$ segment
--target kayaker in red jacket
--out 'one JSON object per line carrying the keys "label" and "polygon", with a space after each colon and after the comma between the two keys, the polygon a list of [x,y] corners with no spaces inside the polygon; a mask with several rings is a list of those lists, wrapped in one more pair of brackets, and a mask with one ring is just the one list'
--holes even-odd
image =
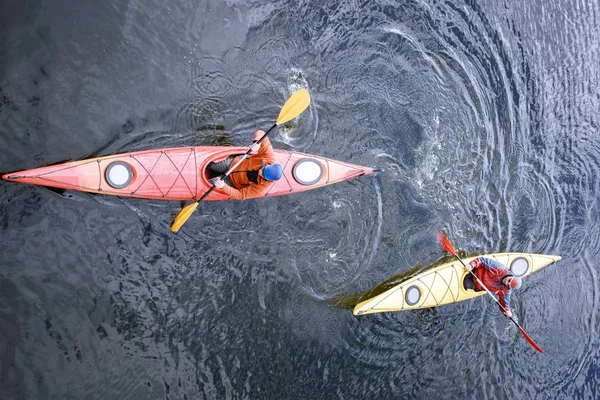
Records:
{"label": "kayaker in red jacket", "polygon": [[[213,180],[215,186],[230,196],[230,199],[237,200],[243,200],[247,198],[264,196],[272,186],[274,181],[279,180],[282,176],[282,166],[276,163],[276,157],[268,137],[266,137],[260,144],[254,143],[250,146],[252,151],[248,157],[225,179],[218,177]],[[208,167],[214,174],[221,175],[225,174],[229,169],[231,165],[235,164],[240,156],[230,156],[224,160],[216,163],[210,163]],[[265,131],[259,130],[254,135],[254,141],[257,141],[265,135]]]}
{"label": "kayaker in red jacket", "polygon": [[[466,267],[470,271],[477,276],[490,292],[498,295],[498,300],[502,306],[500,309],[503,314],[508,317],[513,316],[510,307],[511,289],[518,289],[521,285],[521,279],[514,276],[512,272],[507,270],[505,266],[497,261],[483,257],[479,257],[470,262]],[[467,274],[464,279],[463,286],[467,289],[472,289],[476,291],[486,290],[481,285],[478,280],[473,278],[471,274]]]}

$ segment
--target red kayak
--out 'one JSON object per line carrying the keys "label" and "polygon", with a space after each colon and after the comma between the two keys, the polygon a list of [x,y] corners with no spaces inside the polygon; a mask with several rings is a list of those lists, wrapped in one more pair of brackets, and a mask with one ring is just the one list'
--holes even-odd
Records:
{"label": "red kayak", "polygon": [[[219,161],[231,155],[244,154],[248,147],[206,147],[182,147],[125,153],[21,171],[3,175],[2,179],[8,181],[103,194],[141,198],[167,200],[197,200],[212,187],[207,169],[207,163]],[[370,168],[297,152],[285,150],[274,149],[278,162],[283,168],[283,178],[273,183],[266,196],[276,196],[304,191],[364,175],[372,174],[375,170]],[[227,195],[216,188],[205,200],[228,200]]]}

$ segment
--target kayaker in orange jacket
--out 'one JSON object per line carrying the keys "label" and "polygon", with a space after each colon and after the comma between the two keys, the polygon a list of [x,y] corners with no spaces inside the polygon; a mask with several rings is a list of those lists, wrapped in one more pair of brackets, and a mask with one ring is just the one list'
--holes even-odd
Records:
{"label": "kayaker in orange jacket", "polygon": [[[272,186],[274,182],[280,179],[282,175],[282,166],[276,163],[276,157],[268,137],[266,137],[260,144],[254,143],[250,146],[252,151],[248,157],[225,179],[218,177],[214,178],[213,182],[215,186],[230,196],[230,199],[237,200],[243,200],[250,197],[255,197],[264,196]],[[229,169],[241,156],[231,156],[217,163],[210,163],[208,167],[214,174],[221,175],[225,174]],[[254,135],[255,142],[262,138],[266,133],[259,129]]]}
{"label": "kayaker in orange jacket", "polygon": [[510,305],[511,289],[518,289],[521,285],[521,279],[514,276],[512,272],[507,270],[505,266],[499,262],[494,260],[482,257],[478,257],[465,266],[470,271],[476,275],[479,280],[475,279],[469,274],[466,275],[463,282],[464,289],[472,289],[476,291],[480,291],[485,290],[478,281],[481,281],[490,292],[498,295],[498,300],[501,305],[500,310],[506,317],[511,317],[512,313],[510,309]]}

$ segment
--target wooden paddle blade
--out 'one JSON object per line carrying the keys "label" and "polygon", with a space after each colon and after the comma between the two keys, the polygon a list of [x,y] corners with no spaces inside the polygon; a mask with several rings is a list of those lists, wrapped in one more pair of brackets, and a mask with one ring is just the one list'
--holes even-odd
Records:
{"label": "wooden paddle blade", "polygon": [[532,340],[520,325],[517,325],[519,329],[525,338],[535,349],[541,353],[544,353],[542,349]]}
{"label": "wooden paddle blade", "polygon": [[299,115],[309,106],[310,102],[310,95],[306,89],[299,89],[288,99],[282,108],[280,112],[277,120],[275,125],[280,125],[291,120],[295,118]]}
{"label": "wooden paddle blade", "polygon": [[171,227],[171,232],[177,232],[181,227],[191,216],[198,206],[199,202],[195,202],[185,207],[177,214]]}
{"label": "wooden paddle blade", "polygon": [[441,230],[438,230],[438,240],[443,250],[457,257],[458,257],[456,252],[453,246],[449,240],[444,234]]}

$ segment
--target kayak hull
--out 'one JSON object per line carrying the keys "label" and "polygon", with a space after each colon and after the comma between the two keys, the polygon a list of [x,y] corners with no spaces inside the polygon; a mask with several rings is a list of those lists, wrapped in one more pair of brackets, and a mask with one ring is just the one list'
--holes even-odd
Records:
{"label": "kayak hull", "polygon": [[[383,293],[360,303],[353,310],[353,315],[361,315],[384,312],[420,309],[449,304],[470,299],[484,295],[486,291],[465,290],[462,284],[464,278],[468,273],[459,260],[455,260],[423,272],[404,281]],[[517,276],[524,277],[560,260],[561,256],[524,253],[496,253],[481,256],[499,261]],[[466,264],[478,257],[471,257],[463,260]]]}
{"label": "kayak hull", "polygon": [[[231,155],[244,154],[249,148],[241,147],[200,146],[162,149],[125,153],[59,164],[2,175],[3,180],[100,194],[160,200],[197,200],[213,186],[209,181],[207,167],[210,162],[217,162]],[[278,162],[283,167],[283,177],[278,181],[274,182],[266,195],[260,197],[269,197],[305,191],[356,177],[374,173],[375,169],[293,151],[274,149]],[[216,188],[205,200],[226,200],[230,197]],[[127,176],[121,178],[115,171],[124,172]],[[310,180],[306,180],[300,173],[306,174],[307,169]]]}

